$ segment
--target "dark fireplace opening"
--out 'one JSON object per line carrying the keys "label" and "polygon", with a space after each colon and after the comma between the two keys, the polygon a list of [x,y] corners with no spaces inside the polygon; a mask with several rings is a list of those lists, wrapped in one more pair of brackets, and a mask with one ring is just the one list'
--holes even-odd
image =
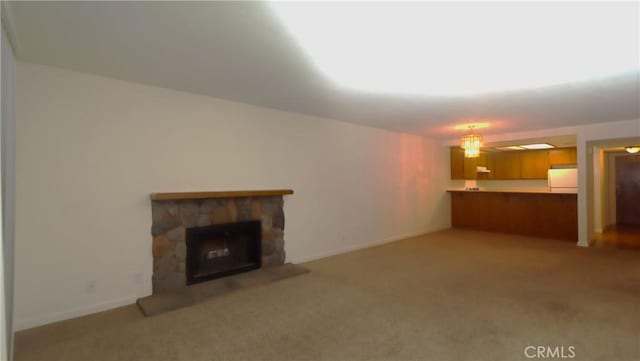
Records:
{"label": "dark fireplace opening", "polygon": [[193,284],[209,280],[256,269],[261,267],[261,256],[262,230],[260,221],[246,221],[242,222],[220,224],[202,227],[186,228],[186,244],[187,252],[186,261],[187,285]]}

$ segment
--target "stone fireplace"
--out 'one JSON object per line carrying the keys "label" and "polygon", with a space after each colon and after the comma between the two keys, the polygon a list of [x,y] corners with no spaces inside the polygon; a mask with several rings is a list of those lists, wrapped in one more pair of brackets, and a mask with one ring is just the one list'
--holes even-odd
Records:
{"label": "stone fireplace", "polygon": [[[177,193],[155,193],[151,195],[152,207],[152,233],[153,271],[152,281],[154,294],[180,289],[189,284],[262,267],[281,265],[285,261],[283,195],[292,194],[292,190],[267,190],[263,191]],[[257,246],[250,249],[252,237],[259,237]],[[204,262],[198,267],[193,263],[198,260]],[[222,269],[228,265],[230,269]]]}

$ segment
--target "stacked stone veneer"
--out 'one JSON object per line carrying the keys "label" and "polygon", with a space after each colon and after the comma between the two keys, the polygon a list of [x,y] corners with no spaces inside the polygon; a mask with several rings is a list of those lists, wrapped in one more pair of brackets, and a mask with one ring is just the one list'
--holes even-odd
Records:
{"label": "stacked stone veneer", "polygon": [[262,267],[283,264],[285,259],[284,244],[284,223],[283,200],[282,196],[269,196],[267,197],[251,197],[204,199],[195,200],[191,199],[164,201],[152,200],[152,216],[153,220],[151,232],[153,237],[153,274],[152,281],[154,294],[165,291],[175,290],[186,286],[186,254],[185,229],[193,227],[198,227],[249,220],[260,220],[262,225]]}

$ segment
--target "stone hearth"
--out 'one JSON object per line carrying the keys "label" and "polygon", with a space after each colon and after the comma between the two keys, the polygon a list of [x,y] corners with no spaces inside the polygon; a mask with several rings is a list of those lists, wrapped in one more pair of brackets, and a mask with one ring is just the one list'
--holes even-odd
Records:
{"label": "stone hearth", "polygon": [[[233,196],[219,198],[217,193],[199,194],[195,197],[189,197],[195,193],[185,194],[185,199],[177,199],[175,192],[171,197],[160,197],[156,194],[152,195],[152,217],[153,221],[151,231],[153,239],[153,274],[152,281],[154,294],[175,290],[186,286],[186,260],[187,250],[185,241],[187,228],[251,220],[260,220],[262,227],[262,267],[282,265],[285,259],[284,242],[284,216],[282,195],[246,196],[250,192],[228,192],[218,194]],[[234,197],[233,193],[242,194]],[[259,195],[264,192],[253,192]],[[207,199],[207,194],[213,195]]]}

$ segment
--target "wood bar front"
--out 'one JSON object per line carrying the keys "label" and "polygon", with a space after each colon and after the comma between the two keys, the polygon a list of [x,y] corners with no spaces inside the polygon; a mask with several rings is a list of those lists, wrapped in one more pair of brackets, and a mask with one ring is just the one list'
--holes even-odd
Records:
{"label": "wood bar front", "polygon": [[485,192],[452,191],[451,198],[452,227],[468,228],[486,231],[508,233],[565,240],[574,242],[578,241],[577,194],[541,193]]}

